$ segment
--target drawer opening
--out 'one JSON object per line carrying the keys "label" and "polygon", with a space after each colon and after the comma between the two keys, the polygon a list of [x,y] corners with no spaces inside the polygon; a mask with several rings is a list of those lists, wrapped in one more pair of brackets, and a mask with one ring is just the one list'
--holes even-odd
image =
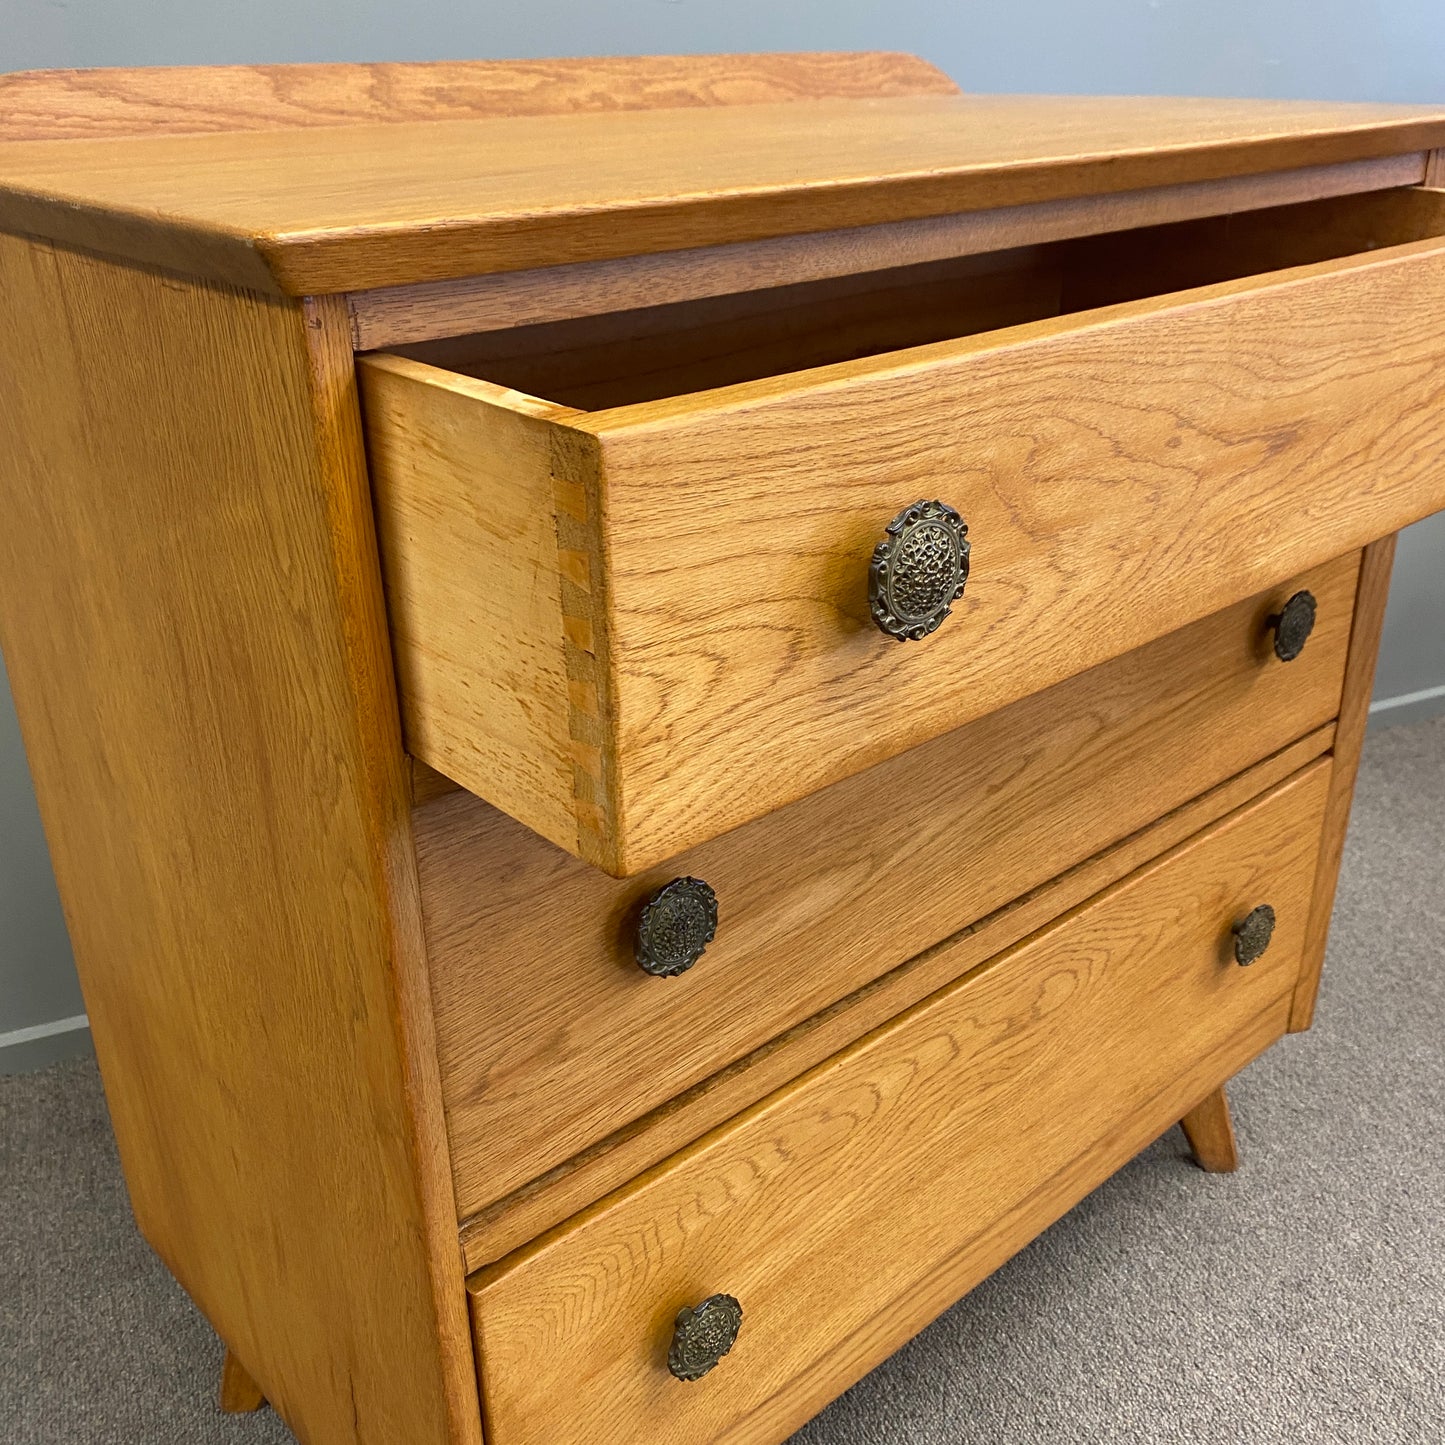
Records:
{"label": "drawer opening", "polygon": [[402,355],[582,411],[600,411],[871,357],[1117,304],[1445,235],[1445,191],[1405,188],[1076,239],[808,283],[460,336],[397,348]]}

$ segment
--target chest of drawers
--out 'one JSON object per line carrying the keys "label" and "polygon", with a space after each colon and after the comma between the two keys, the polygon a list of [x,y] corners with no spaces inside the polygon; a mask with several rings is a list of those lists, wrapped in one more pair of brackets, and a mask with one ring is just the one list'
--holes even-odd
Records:
{"label": "chest of drawers", "polygon": [[0,78],[0,488],[0,631],[138,1223],[228,1345],[223,1404],[271,1403],[306,1445],[560,1445],[569,1441],[779,1441],[1176,1121],[1206,1168],[1233,1167],[1224,1083],[1312,1014],[1397,529],[1445,505],[1445,110],[1231,102],[971,97],[908,56],[809,55],[33,75]]}

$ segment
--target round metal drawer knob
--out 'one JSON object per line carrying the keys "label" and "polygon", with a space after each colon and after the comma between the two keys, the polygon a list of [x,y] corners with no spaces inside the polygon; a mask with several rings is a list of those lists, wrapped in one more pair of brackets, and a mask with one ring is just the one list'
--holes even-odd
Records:
{"label": "round metal drawer knob", "polygon": [[1233,925],[1233,951],[1236,962],[1242,966],[1251,965],[1265,953],[1271,942],[1276,925],[1276,912],[1269,904],[1261,904]]}
{"label": "round metal drawer knob", "polygon": [[694,1307],[685,1307],[677,1314],[667,1362],[670,1373],[677,1379],[688,1382],[699,1380],[713,1369],[732,1348],[740,1331],[743,1314],[739,1301],[730,1295],[719,1294],[707,1298]]}
{"label": "round metal drawer knob", "polygon": [[1309,590],[1300,590],[1288,599],[1279,613],[1268,620],[1274,631],[1273,651],[1279,660],[1289,663],[1299,657],[1315,625],[1317,610],[1317,599]]}
{"label": "round metal drawer knob", "polygon": [[886,528],[886,538],[876,546],[869,568],[869,599],[872,618],[883,633],[900,641],[920,640],[937,629],[950,612],[951,604],[963,595],[968,576],[970,548],[966,525],[958,513],[940,501],[919,501],[900,512]]}
{"label": "round metal drawer knob", "polygon": [[654,977],[675,977],[693,966],[717,934],[718,904],[715,892],[705,881],[691,877],[682,877],[673,880],[654,892],[643,905],[638,922],[635,955],[639,968]]}

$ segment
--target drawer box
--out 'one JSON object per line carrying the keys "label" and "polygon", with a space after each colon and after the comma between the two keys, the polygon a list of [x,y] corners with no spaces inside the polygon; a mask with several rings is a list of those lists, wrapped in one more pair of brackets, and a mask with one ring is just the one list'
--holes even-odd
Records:
{"label": "drawer box", "polygon": [[[852,329],[838,321],[862,300],[794,288],[773,332],[728,344],[736,325],[690,304],[546,329],[545,345],[507,334],[464,339],[418,357],[374,356],[360,366],[404,721],[415,755],[572,853],[624,876],[1251,595],[1445,505],[1445,331],[1445,205],[1426,191],[1298,206],[1231,220],[1223,246],[1199,247],[1188,227],[1155,230],[1150,249],[1178,254],[1158,295],[1128,236],[1040,247],[989,259],[1010,298],[1005,329],[977,267],[872,278],[895,298],[896,327],[875,316],[865,346],[882,354],[816,365]],[[923,641],[894,642],[870,618],[869,562],[888,522],[920,497],[954,506],[970,528],[971,575],[949,618]]]}
{"label": "drawer box", "polygon": [[[1324,760],[933,997],[583,1215],[470,1281],[488,1439],[495,1445],[562,1445],[599,1438],[775,1442],[914,1333],[1284,1031],[1303,941],[1330,767]],[[691,1384],[672,1378],[666,1363],[677,1311],[724,1291],[741,1301],[744,1321],[735,1347],[715,1370]],[[1274,906],[1278,924],[1267,952],[1247,969],[1234,962],[1230,926],[1264,901]]]}
{"label": "drawer box", "polygon": [[[677,858],[635,881],[620,882],[578,861],[467,793],[452,792],[417,809],[414,828],[457,1205],[465,1218],[562,1163],[917,954],[1331,720],[1338,710],[1359,560],[1353,554],[901,756]],[[648,977],[633,958],[638,910],[651,891],[676,876],[700,876],[719,897],[718,935],[695,966],[676,978]],[[1298,588],[1317,597],[1316,626],[1299,658],[1286,664],[1273,655],[1269,619]]]}

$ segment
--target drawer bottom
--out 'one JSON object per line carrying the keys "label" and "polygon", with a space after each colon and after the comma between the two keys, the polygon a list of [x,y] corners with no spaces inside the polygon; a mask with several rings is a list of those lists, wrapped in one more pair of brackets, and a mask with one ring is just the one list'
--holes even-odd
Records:
{"label": "drawer bottom", "polygon": [[[470,1287],[488,1436],[493,1445],[562,1445],[575,1441],[779,1441],[978,1282],[1285,1031],[1302,949],[1330,768],[1326,758],[941,991],[549,1235],[473,1277]],[[677,1311],[720,1293],[741,1301],[744,1322],[734,1348],[705,1378],[684,1384],[668,1370]],[[1232,925],[1266,902],[1277,919],[1267,951],[1247,968],[1236,962]]]}

